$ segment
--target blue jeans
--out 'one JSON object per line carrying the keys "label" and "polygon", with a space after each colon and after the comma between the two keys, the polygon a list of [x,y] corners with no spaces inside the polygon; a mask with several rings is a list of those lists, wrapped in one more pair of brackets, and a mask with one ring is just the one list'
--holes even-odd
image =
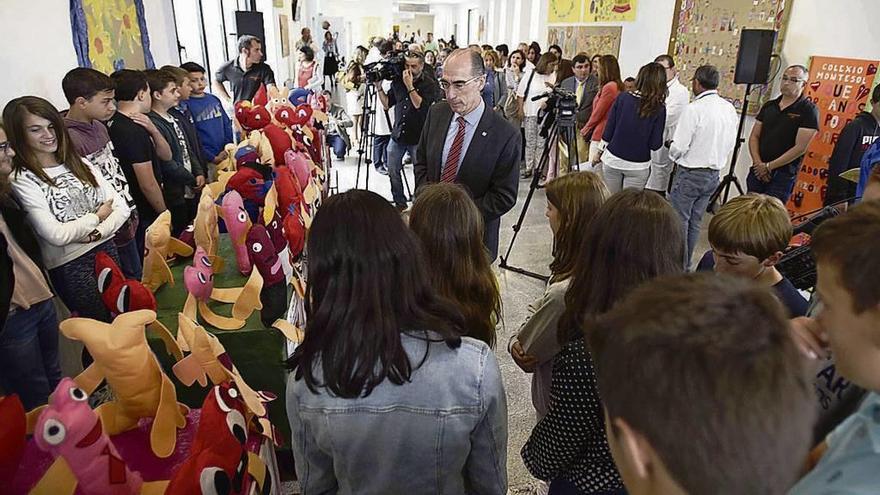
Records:
{"label": "blue jeans", "polygon": [[18,310],[7,317],[3,331],[0,335],[0,384],[6,392],[18,394],[26,411],[47,402],[49,394],[54,390],[61,378],[61,372],[58,355],[59,338],[58,333],[58,322],[52,298],[33,305],[27,310]]}
{"label": "blue jeans", "polygon": [[678,166],[675,170],[669,195],[669,201],[681,218],[686,239],[686,268],[690,266],[690,260],[699,237],[702,219],[708,205],[711,196],[719,184],[719,171],[706,168],[697,169]]}
{"label": "blue jeans", "polygon": [[762,181],[755,176],[751,168],[747,177],[747,191],[764,194],[780,199],[784,204],[787,203],[792,193],[795,182],[796,172],[790,172],[790,165],[771,171],[771,180],[767,182]]}
{"label": "blue jeans", "polygon": [[327,140],[337,158],[341,159],[345,157],[346,151],[346,145],[344,141],[341,136],[337,135],[328,135]]}
{"label": "blue jeans", "polygon": [[391,136],[389,135],[375,135],[373,143],[373,147],[372,158],[374,165],[377,169],[388,163],[388,146]]}
{"label": "blue jeans", "polygon": [[139,253],[136,237],[132,239],[124,244],[116,246],[119,258],[121,269],[126,278],[141,281],[143,267],[142,254]]}
{"label": "blue jeans", "polygon": [[119,259],[115,244],[111,239],[63,265],[49,270],[49,275],[56,293],[74,316],[93,319],[109,323],[113,320],[109,311],[105,306],[98,290],[97,278],[95,274],[95,259],[98,252],[104,251],[119,265]]}
{"label": "blue jeans", "polygon": [[405,153],[409,152],[411,157],[415,158],[416,154],[417,144],[406,144],[400,143],[393,139],[391,139],[388,145],[388,161],[387,165],[393,199],[394,203],[398,206],[406,206],[407,199],[404,193],[403,183],[401,174],[403,167],[402,161]]}

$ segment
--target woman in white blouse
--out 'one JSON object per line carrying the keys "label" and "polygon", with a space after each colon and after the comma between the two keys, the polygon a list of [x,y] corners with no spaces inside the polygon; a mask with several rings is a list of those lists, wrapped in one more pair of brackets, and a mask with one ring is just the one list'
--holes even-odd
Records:
{"label": "woman in white blouse", "polygon": [[37,236],[45,264],[56,292],[71,312],[77,315],[109,322],[112,316],[102,303],[95,274],[95,256],[104,251],[119,263],[113,237],[129,216],[130,212],[126,202],[104,178],[98,169],[80,157],[75,150],[59,113],[51,103],[39,97],[25,96],[11,101],[3,110],[3,120],[10,134],[10,141],[16,153],[11,180],[14,195],[27,213],[29,222]]}
{"label": "woman in white blouse", "polygon": [[548,93],[551,89],[553,76],[559,61],[553,53],[545,53],[540,58],[533,71],[521,78],[517,91],[525,133],[525,164],[524,177],[530,177],[533,170],[540,160],[543,149],[545,139],[539,135],[540,125],[539,112],[544,106],[546,100],[533,101],[533,97]]}

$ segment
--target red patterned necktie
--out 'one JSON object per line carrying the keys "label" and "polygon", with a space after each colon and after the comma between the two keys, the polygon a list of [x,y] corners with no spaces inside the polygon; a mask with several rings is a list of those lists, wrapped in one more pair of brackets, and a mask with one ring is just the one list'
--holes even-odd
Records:
{"label": "red patterned necktie", "polygon": [[441,182],[454,182],[457,174],[458,166],[462,154],[466,128],[466,122],[463,116],[458,116],[457,121],[459,126],[449,151],[441,176]]}

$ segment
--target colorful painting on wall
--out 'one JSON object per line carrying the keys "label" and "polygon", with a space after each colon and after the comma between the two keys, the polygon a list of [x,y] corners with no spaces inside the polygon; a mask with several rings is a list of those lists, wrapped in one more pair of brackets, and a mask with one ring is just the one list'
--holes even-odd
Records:
{"label": "colorful painting on wall", "polygon": [[622,33],[622,26],[605,27],[589,26],[550,26],[548,30],[548,38],[549,44],[557,44],[562,48],[564,57],[570,58],[580,51],[592,56],[598,54],[611,54],[618,58]]}
{"label": "colorful painting on wall", "polygon": [[[880,61],[813,56],[810,65],[810,79],[805,88],[805,96],[815,103],[819,111],[819,131],[808,147],[797,176],[793,193],[787,206],[792,215],[808,212],[821,208],[824,203],[828,177],[828,162],[842,130],[861,111],[865,110],[869,105],[871,90],[877,79],[876,75]],[[866,149],[873,143],[869,135],[860,145]]]}
{"label": "colorful painting on wall", "polygon": [[612,22],[631,21],[635,20],[637,0],[549,0],[548,13],[548,23],[571,23],[582,22],[589,23]]}
{"label": "colorful painting on wall", "polygon": [[[770,29],[778,31],[773,53],[780,53],[783,45],[792,0],[716,0],[709,2],[702,0],[677,0],[676,10],[673,18],[672,35],[668,53],[673,55],[682,81],[689,81],[697,67],[706,64],[716,65],[721,75],[721,81],[718,90],[721,95],[731,101],[738,110],[742,108],[745,86],[733,84],[741,29]],[[754,87],[748,114],[755,115],[769,93],[769,86]],[[770,66],[778,68],[778,58]],[[771,77],[775,71],[772,67]]]}
{"label": "colorful painting on wall", "polygon": [[79,65],[83,67],[90,67],[108,74],[123,68],[141,69],[154,68],[155,64],[151,54],[143,4],[143,0],[71,0],[70,5],[73,41]]}

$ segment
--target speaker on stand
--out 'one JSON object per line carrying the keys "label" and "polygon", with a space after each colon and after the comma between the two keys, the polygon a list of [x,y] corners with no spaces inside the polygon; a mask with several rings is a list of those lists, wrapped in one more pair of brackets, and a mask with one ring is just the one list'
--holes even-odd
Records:
{"label": "speaker on stand", "polygon": [[710,198],[708,211],[712,212],[719,198],[722,197],[722,204],[728,200],[731,185],[735,186],[740,195],[744,194],[744,189],[735,174],[735,169],[741,146],[744,141],[742,135],[749,104],[749,98],[753,85],[766,85],[769,81],[769,72],[773,46],[775,42],[777,32],[773,30],[742,29],[737,57],[734,78],[734,83],[746,85],[737,133],[737,138],[728,172]]}

